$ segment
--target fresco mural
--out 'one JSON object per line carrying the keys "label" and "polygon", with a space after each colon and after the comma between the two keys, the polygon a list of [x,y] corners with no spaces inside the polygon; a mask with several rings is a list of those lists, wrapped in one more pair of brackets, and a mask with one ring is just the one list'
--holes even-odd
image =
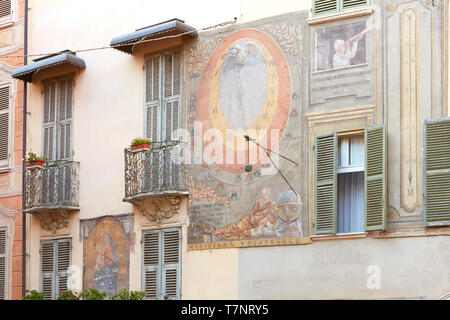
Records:
{"label": "fresco mural", "polygon": [[373,103],[374,63],[375,48],[373,48],[374,34],[374,21],[372,16],[315,25],[311,26],[310,41],[310,90],[309,99],[312,106],[327,102],[327,107],[342,107]]}
{"label": "fresco mural", "polygon": [[[188,232],[188,250],[235,246],[276,245],[301,243],[308,232],[307,214],[303,207],[304,186],[299,179],[303,171],[298,150],[303,149],[301,116],[302,112],[302,72],[303,42],[307,13],[303,12],[263,20],[204,33],[186,49],[186,68],[189,79],[187,86],[189,101],[187,120],[194,150],[201,136],[202,160],[191,165],[189,178],[190,196],[188,204],[189,225]],[[291,163],[279,159],[277,153],[292,159]],[[288,185],[279,174],[277,168],[290,180]],[[246,171],[245,164],[252,164],[252,170]],[[248,135],[253,142],[246,142],[243,135]]]}
{"label": "fresco mural", "polygon": [[84,271],[83,288],[94,288],[109,295],[113,295],[124,289],[128,289],[130,244],[134,241],[131,234],[133,223],[133,217],[129,215],[122,215],[117,217],[110,216],[86,220],[81,220],[81,230],[80,234],[83,240],[84,250]]}

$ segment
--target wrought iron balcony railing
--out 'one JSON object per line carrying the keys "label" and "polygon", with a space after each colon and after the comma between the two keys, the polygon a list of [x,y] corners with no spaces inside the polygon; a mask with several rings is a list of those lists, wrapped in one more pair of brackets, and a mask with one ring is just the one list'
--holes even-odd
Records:
{"label": "wrought iron balcony railing", "polygon": [[42,166],[26,167],[25,207],[23,211],[32,213],[41,211],[58,209],[65,210],[75,210],[79,209],[79,167],[80,163],[75,161],[61,160],[55,161],[47,161]]}
{"label": "wrought iron balcony railing", "polygon": [[132,150],[129,148],[124,149],[125,161],[125,196],[124,201],[127,201],[139,199],[154,195],[171,194],[188,194],[188,189],[185,177],[185,166],[177,162],[181,146],[181,142],[177,141],[165,141],[163,142],[153,142],[149,150]]}

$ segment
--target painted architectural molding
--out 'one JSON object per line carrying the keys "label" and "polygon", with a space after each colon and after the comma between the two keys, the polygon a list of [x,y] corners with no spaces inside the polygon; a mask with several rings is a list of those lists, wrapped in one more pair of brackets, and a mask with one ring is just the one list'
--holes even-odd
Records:
{"label": "painted architectural molding", "polygon": [[7,228],[8,237],[13,238],[14,226],[14,219],[16,216],[18,212],[17,210],[11,210],[7,208],[0,203],[0,226],[6,226]]}
{"label": "painted architectural molding", "polygon": [[172,197],[153,199],[147,199],[140,202],[139,204],[142,214],[151,222],[161,225],[164,219],[169,219],[175,215],[179,215],[180,211],[181,197],[177,196]]}

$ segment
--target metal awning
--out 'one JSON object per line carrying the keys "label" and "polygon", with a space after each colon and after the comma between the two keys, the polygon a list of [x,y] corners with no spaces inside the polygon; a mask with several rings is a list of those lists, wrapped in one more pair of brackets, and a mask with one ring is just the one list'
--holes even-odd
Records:
{"label": "metal awning", "polygon": [[39,71],[43,69],[47,69],[58,65],[65,64],[70,64],[80,68],[86,68],[84,60],[78,57],[76,57],[74,52],[69,50],[66,50],[53,54],[48,55],[32,60],[36,62],[20,67],[16,69],[12,72],[11,77],[22,80],[28,82],[32,82],[34,74]]}
{"label": "metal awning", "polygon": [[160,36],[167,33],[172,32],[184,35],[190,37],[197,37],[198,35],[196,29],[184,23],[184,21],[176,18],[146,27],[138,29],[135,32],[116,37],[112,39],[110,45],[116,49],[127,53],[132,54],[135,45],[141,42],[145,39],[149,39],[156,36]]}

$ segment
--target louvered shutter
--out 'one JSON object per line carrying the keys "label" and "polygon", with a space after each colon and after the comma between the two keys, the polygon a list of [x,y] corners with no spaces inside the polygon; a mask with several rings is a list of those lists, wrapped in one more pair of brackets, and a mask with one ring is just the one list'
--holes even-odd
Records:
{"label": "louvered shutter", "polygon": [[425,203],[424,226],[450,225],[450,118],[440,120],[425,121],[424,128],[424,196]]}
{"label": "louvered shutter", "polygon": [[361,7],[367,6],[369,4],[370,0],[342,0],[342,9],[343,11],[355,9]]}
{"label": "louvered shutter", "polygon": [[365,231],[378,230],[385,230],[386,204],[386,135],[384,126],[378,126],[376,127],[365,129],[365,175],[364,179],[365,189],[365,203],[364,207],[365,211]]}
{"label": "louvered shutter", "polygon": [[143,281],[142,287],[144,292],[146,293],[145,297],[148,299],[158,299],[160,296],[160,288],[161,284],[160,275],[160,259],[161,255],[160,240],[161,233],[158,231],[147,231],[143,233],[143,273],[142,277]]}
{"label": "louvered shutter", "polygon": [[313,12],[315,16],[326,14],[330,14],[337,13],[339,8],[339,4],[338,0],[313,0]]}
{"label": "louvered shutter", "polygon": [[336,233],[337,194],[337,136],[335,132],[331,134],[321,135],[315,136],[315,166],[314,170],[315,186],[315,223],[314,221],[315,234],[325,234]]}
{"label": "louvered shutter", "polygon": [[60,81],[59,80],[58,105],[59,124],[58,127],[59,134],[58,141],[58,151],[59,155],[58,159],[71,159],[71,146],[72,142],[71,138],[72,130],[72,101],[73,83],[72,79],[65,79]]}
{"label": "louvered shutter", "polygon": [[164,243],[163,248],[163,266],[162,270],[163,286],[162,290],[164,298],[171,299],[179,299],[180,297],[180,229],[169,229],[163,231],[163,239]]}
{"label": "louvered shutter", "polygon": [[41,287],[40,291],[44,292],[46,300],[50,300],[55,298],[55,243],[56,242],[52,241],[41,242]]}
{"label": "louvered shutter", "polygon": [[55,160],[56,158],[55,143],[56,145],[56,82],[52,82],[44,85],[44,110],[43,133],[43,156],[51,160]]}
{"label": "louvered shutter", "polygon": [[10,15],[11,13],[11,0],[0,0],[0,18],[6,17]]}
{"label": "louvered shutter", "polygon": [[180,116],[181,94],[181,51],[176,51],[171,53],[166,53],[164,56],[164,93],[163,106],[164,136],[164,140],[178,140],[178,135],[174,131],[180,127]]}
{"label": "louvered shutter", "polygon": [[9,120],[10,98],[10,90],[9,86],[0,88],[0,166],[8,166],[9,150]]}
{"label": "louvered shutter", "polygon": [[6,265],[7,245],[6,247],[7,242],[7,238],[6,229],[2,228],[4,229],[0,229],[0,300],[4,300],[6,297]]}
{"label": "louvered shutter", "polygon": [[71,243],[70,239],[65,239],[63,240],[58,240],[56,244],[57,257],[56,262],[56,295],[61,290],[68,290],[69,272],[69,267],[71,263]]}
{"label": "louvered shutter", "polygon": [[145,135],[153,141],[160,141],[159,132],[160,134],[161,110],[161,99],[160,95],[161,91],[161,76],[160,72],[161,68],[160,63],[161,56],[155,56],[146,60],[145,67],[145,113],[146,117],[145,126]]}

